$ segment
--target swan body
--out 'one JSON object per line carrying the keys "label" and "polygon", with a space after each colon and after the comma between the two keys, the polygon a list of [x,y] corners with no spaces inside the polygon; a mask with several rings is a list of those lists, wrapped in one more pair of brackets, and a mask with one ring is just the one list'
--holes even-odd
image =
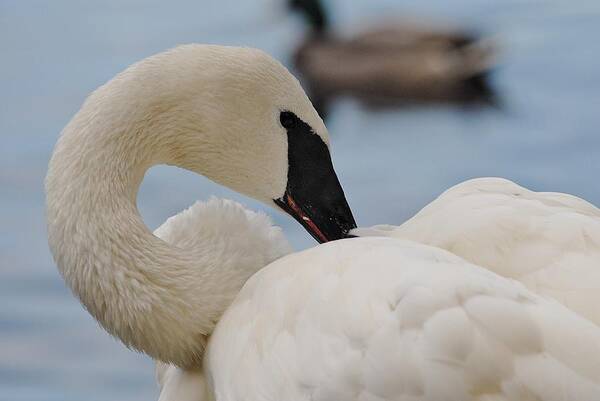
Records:
{"label": "swan body", "polygon": [[422,401],[513,400],[591,400],[600,397],[600,328],[553,300],[541,297],[515,281],[504,278],[444,250],[410,241],[388,238],[357,238],[332,242],[282,258],[255,274],[247,283],[219,322],[208,346],[205,368],[217,400],[418,400]]}
{"label": "swan body", "polygon": [[535,293],[555,299],[582,316],[600,326],[600,267],[600,210],[590,203],[569,194],[530,191],[508,180],[497,178],[481,178],[467,181],[452,187],[401,226],[379,226],[358,229],[353,232],[358,236],[376,235],[410,240],[445,249],[473,263],[486,268],[502,276],[520,281]]}
{"label": "swan body", "polygon": [[[188,398],[164,398],[170,400],[200,401],[214,397],[219,400],[259,399],[264,400],[511,400],[590,400],[600,397],[600,329],[597,314],[600,213],[596,207],[583,200],[567,194],[533,192],[505,179],[487,178],[468,181],[451,188],[403,225],[353,229],[356,235],[394,238],[360,238],[332,243],[282,259],[253,275],[218,324],[209,345],[204,368],[215,393],[187,392]],[[168,373],[182,383],[207,383],[206,379],[171,367]]]}

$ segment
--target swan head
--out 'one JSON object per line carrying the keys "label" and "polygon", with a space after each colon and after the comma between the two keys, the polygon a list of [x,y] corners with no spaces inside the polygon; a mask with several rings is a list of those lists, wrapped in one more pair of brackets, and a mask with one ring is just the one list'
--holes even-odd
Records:
{"label": "swan head", "polygon": [[[153,165],[168,164],[191,170],[234,190],[291,214],[320,242],[342,238],[356,225],[332,165],[327,130],[296,79],[279,63],[261,51],[255,49],[201,45],[186,45],[148,58],[132,65],[93,93],[65,128],[55,148],[46,177],[48,238],[56,263],[71,288],[94,317],[111,333],[128,345],[157,359],[184,367],[197,366],[201,363],[205,345],[215,323],[246,280],[260,266],[285,252],[279,245],[270,252],[254,252],[258,258],[244,260],[245,267],[223,259],[232,252],[216,252],[214,248],[188,245],[210,243],[205,235],[192,235],[196,225],[183,232],[179,223],[179,234],[189,234],[180,248],[151,234],[139,215],[135,202],[138,189],[146,171]],[[276,245],[268,232],[260,234],[252,224],[245,231],[257,237],[247,243],[251,249]],[[179,245],[176,232],[159,231],[159,235]],[[210,222],[195,208],[197,214],[210,229]],[[228,245],[213,234],[212,239]],[[227,228],[222,220],[215,223]]]}
{"label": "swan head", "polygon": [[[158,163],[173,164],[201,174],[216,182],[248,196],[285,211],[302,224],[319,243],[342,238],[356,225],[333,167],[329,151],[329,141],[327,129],[297,80],[285,67],[262,51],[256,49],[202,45],[184,45],[135,64],[107,85],[111,91],[124,94],[118,101],[127,110],[145,120],[145,125],[154,128],[145,141],[153,144]],[[102,97],[103,88],[96,96]]]}
{"label": "swan head", "polygon": [[[281,209],[292,216],[320,243],[342,238],[356,225],[331,161],[327,129],[297,80],[285,67],[265,53],[257,49],[192,45],[178,48],[164,55],[173,57],[172,63],[192,64],[179,83],[179,96],[183,97],[177,117],[182,119],[178,125],[176,154],[170,154],[170,162],[197,172],[236,191]],[[187,60],[178,60],[182,56]]]}

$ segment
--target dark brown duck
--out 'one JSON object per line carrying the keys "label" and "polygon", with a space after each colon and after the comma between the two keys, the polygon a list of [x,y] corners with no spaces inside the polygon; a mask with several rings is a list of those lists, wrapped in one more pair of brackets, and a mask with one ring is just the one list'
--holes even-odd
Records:
{"label": "dark brown duck", "polygon": [[354,96],[370,106],[402,105],[409,103],[493,103],[493,94],[487,81],[492,61],[493,50],[490,41],[482,40],[467,32],[439,29],[405,21],[361,33],[349,39],[337,37],[329,31],[328,17],[320,0],[290,0],[290,6],[302,13],[311,26],[311,30],[297,50],[294,57],[295,65],[320,112],[324,112],[329,99],[339,96]]}

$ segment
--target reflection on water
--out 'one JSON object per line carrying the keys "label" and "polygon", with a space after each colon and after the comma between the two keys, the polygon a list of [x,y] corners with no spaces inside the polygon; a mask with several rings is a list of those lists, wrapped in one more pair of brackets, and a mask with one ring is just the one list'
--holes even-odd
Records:
{"label": "reflection on water", "polygon": [[[148,400],[156,397],[151,360],[127,350],[103,332],[63,285],[47,251],[43,213],[43,178],[50,152],[60,130],[77,109],[87,93],[132,62],[181,42],[204,42],[259,46],[284,61],[302,31],[302,23],[283,14],[279,0],[203,2],[196,0],[170,2],[130,0],[96,3],[69,1],[0,2],[0,47],[2,51],[0,105],[0,135],[4,143],[0,148],[0,284],[0,400]],[[444,0],[417,2],[388,0],[344,2],[340,0],[331,2],[335,24],[350,26],[359,19],[388,13],[399,8],[416,14],[439,16],[496,34],[503,46],[502,64],[493,78],[507,107],[503,110],[464,110],[448,107],[369,113],[350,101],[335,104],[328,125],[332,136],[334,161],[359,224],[400,223],[446,187],[470,177],[492,175],[505,176],[534,189],[571,192],[600,205],[600,187],[596,183],[600,150],[598,105],[600,101],[600,45],[594,40],[600,32],[600,3],[582,0],[567,3],[520,1],[492,2],[461,0],[448,9]],[[148,175],[139,194],[141,212],[151,228],[199,198],[212,194],[239,199],[253,208],[263,207],[189,173],[171,168],[154,168]],[[288,218],[269,211],[298,248],[312,246],[311,238]]]}

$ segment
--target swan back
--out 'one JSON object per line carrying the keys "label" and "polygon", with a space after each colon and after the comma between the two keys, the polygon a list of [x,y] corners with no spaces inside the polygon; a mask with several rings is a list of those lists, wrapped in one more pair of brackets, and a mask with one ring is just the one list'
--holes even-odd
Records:
{"label": "swan back", "polygon": [[600,310],[597,306],[600,301],[600,210],[590,203],[569,194],[531,191],[505,179],[495,178],[481,178],[464,182],[449,189],[401,226],[388,226],[384,225],[355,230],[355,234],[362,236],[387,236],[411,240],[445,249],[503,276],[519,280],[534,292],[554,298],[576,312],[600,325]]}
{"label": "swan back", "polygon": [[244,400],[419,400],[423,401],[544,400],[586,401],[597,398],[600,390],[600,328],[557,303],[534,294],[518,283],[471,264],[444,250],[409,241],[385,238],[357,238],[332,242],[282,258],[257,274],[248,282],[218,324],[208,346],[205,365],[217,399],[223,401]]}

